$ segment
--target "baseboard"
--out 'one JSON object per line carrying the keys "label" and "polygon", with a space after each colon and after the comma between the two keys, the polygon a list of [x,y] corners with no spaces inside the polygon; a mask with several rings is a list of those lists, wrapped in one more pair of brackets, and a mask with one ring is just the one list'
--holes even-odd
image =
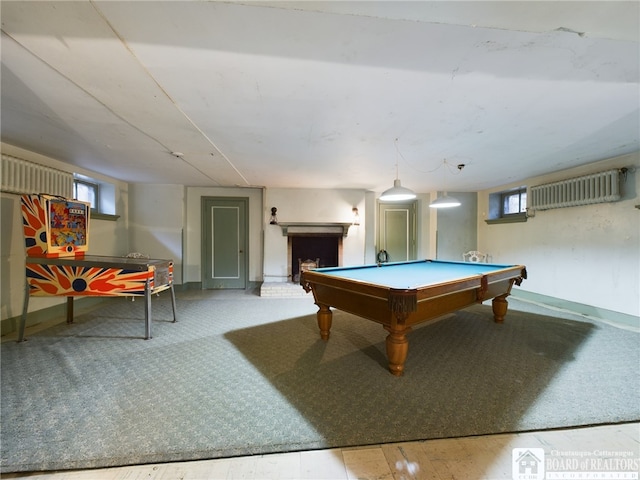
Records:
{"label": "baseboard", "polygon": [[640,328],[640,317],[597,307],[592,306],[545,295],[526,291],[519,289],[513,289],[510,295],[516,298],[540,304],[547,306],[580,314],[586,316],[606,321],[624,327]]}

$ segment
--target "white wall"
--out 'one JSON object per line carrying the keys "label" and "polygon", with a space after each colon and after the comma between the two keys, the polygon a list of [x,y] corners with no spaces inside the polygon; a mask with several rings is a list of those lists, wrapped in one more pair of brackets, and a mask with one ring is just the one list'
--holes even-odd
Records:
{"label": "white wall", "polygon": [[185,188],[181,185],[130,184],[129,191],[129,226],[128,235],[130,252],[139,252],[158,259],[170,259],[174,261],[174,283],[182,284],[182,244],[183,240],[182,235],[184,220],[184,200]]}
{"label": "white wall", "polygon": [[373,199],[363,190],[340,189],[336,190],[322,189],[267,189],[265,193],[265,202],[263,214],[263,221],[265,225],[264,258],[264,282],[288,282],[287,237],[283,235],[280,226],[269,224],[271,207],[277,207],[278,222],[351,223],[353,218],[352,208],[359,208],[360,226],[350,226],[347,237],[343,238],[343,265],[363,265],[367,258],[365,244],[371,244],[372,239],[366,235],[366,230],[374,227],[371,223],[375,212],[371,212]]}
{"label": "white wall", "polygon": [[[20,194],[1,193],[0,221],[2,226],[0,233],[0,311],[2,320],[21,315],[23,306],[25,290],[25,253],[21,211]],[[97,179],[113,183],[115,187],[117,214],[121,216],[117,221],[90,219],[89,234],[89,253],[96,255],[122,255],[127,253],[128,249],[127,229],[128,225],[128,185],[122,182],[74,167],[69,164],[3,143],[1,147],[2,153],[46,166],[73,173],[81,173]],[[35,311],[65,302],[64,298],[32,297],[29,302],[29,312]]]}
{"label": "white wall", "polygon": [[477,194],[474,192],[470,193],[458,192],[450,192],[447,194],[459,200],[461,204],[459,207],[449,208],[434,209],[436,217],[437,233],[437,256],[438,260],[459,261],[463,260],[462,254],[468,251],[477,249]]}
{"label": "white wall", "polygon": [[[547,175],[528,179],[522,182],[480,192],[478,198],[478,226],[479,250],[490,254],[494,263],[525,264],[530,277],[522,283],[522,290],[635,316],[640,315],[640,211],[634,206],[640,203],[640,154],[637,153]],[[526,223],[488,225],[484,222],[488,209],[488,198],[490,193],[524,185],[528,187],[621,167],[632,168],[622,186],[624,198],[617,202],[573,207],[536,212]]]}

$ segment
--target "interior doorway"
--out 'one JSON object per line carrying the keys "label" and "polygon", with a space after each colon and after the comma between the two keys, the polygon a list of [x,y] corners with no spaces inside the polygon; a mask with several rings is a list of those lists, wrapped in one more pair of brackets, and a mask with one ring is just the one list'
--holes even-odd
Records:
{"label": "interior doorway", "polygon": [[379,225],[378,232],[378,261],[385,261],[392,262],[414,260],[416,259],[416,201],[408,203],[378,203],[378,210]]}
{"label": "interior doorway", "polygon": [[224,289],[247,288],[247,266],[248,253],[247,224],[248,198],[216,197],[202,197],[202,289]]}

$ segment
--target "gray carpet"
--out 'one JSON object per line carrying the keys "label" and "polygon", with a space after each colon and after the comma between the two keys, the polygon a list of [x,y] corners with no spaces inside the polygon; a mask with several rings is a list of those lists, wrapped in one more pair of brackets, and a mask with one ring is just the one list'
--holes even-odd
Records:
{"label": "gray carpet", "polygon": [[144,303],[110,298],[93,311],[79,316],[73,326],[58,325],[31,336],[26,344],[2,343],[1,472],[86,468],[209,458],[564,427],[640,420],[639,394],[640,333],[511,300],[505,324],[493,324],[490,306],[479,305],[421,326],[409,334],[409,354],[403,378],[388,374],[384,346],[385,331],[378,324],[335,310],[331,339],[326,343],[319,339],[312,296],[300,299],[261,298],[251,292],[178,292],[177,298],[179,322],[173,325],[169,295],[153,299],[154,339],[142,341]]}

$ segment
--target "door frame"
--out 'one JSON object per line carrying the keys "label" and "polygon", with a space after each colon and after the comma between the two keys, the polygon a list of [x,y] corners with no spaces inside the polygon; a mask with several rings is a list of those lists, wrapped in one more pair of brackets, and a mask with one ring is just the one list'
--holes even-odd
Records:
{"label": "door frame", "polygon": [[206,241],[207,235],[207,227],[210,223],[208,219],[209,215],[209,210],[206,204],[218,202],[227,202],[229,201],[241,203],[244,211],[244,221],[242,226],[244,231],[244,236],[238,242],[242,247],[242,251],[244,255],[244,266],[243,264],[244,283],[244,287],[237,287],[238,289],[242,288],[246,290],[249,284],[248,280],[249,274],[249,250],[248,252],[249,243],[248,239],[249,235],[249,197],[201,196],[201,289],[213,289],[215,288],[205,286],[207,282],[205,276],[207,268],[205,268],[206,262],[210,260],[208,256],[209,246]]}
{"label": "door frame", "polygon": [[417,201],[414,200],[406,202],[386,202],[378,201],[377,212],[378,218],[376,236],[376,258],[381,249],[386,249],[386,237],[383,242],[383,234],[385,225],[384,212],[385,208],[399,208],[408,211],[408,230],[407,235],[408,249],[407,256],[409,260],[413,260],[417,259],[417,233],[418,229],[417,214]]}

